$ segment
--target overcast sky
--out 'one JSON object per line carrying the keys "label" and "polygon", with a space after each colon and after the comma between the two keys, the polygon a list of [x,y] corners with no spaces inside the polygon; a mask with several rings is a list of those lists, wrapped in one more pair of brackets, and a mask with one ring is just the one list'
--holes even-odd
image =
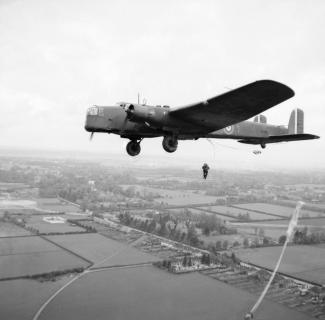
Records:
{"label": "overcast sky", "polygon": [[[85,110],[92,104],[113,105],[118,101],[136,101],[138,92],[151,104],[167,104],[173,107],[198,101],[259,79],[273,79],[284,83],[294,89],[297,96],[264,113],[272,124],[287,124],[291,110],[297,106],[305,110],[305,131],[325,137],[325,1],[287,1],[283,0],[261,1],[189,1],[78,1],[60,0],[18,1],[0,0],[0,147],[19,147],[38,149],[77,150],[106,153],[120,153],[123,158],[128,159],[124,149],[125,141],[114,135],[97,134],[90,144],[89,134],[84,131]],[[286,143],[268,146],[259,157],[252,154],[255,147],[242,145],[236,142],[216,141],[214,147],[205,140],[190,142],[180,142],[177,152],[169,155],[162,150],[160,139],[142,141],[142,154],[136,161],[146,163],[147,156],[158,155],[160,159],[203,159],[215,166],[250,168],[300,167],[308,169],[324,167],[325,159],[325,138],[315,141]]]}

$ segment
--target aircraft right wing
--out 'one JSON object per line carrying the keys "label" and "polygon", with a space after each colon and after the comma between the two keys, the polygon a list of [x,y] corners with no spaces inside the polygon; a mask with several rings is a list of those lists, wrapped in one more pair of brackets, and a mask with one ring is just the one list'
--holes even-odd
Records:
{"label": "aircraft right wing", "polygon": [[260,113],[294,96],[294,91],[285,85],[275,81],[269,80],[260,80],[230,91],[220,95],[195,104],[177,108],[169,112],[170,116],[175,117],[187,122],[191,123],[195,126],[202,127],[209,131],[218,130],[248,119],[255,115]]}
{"label": "aircraft right wing", "polygon": [[239,140],[238,141],[238,142],[246,144],[250,144],[255,145],[265,143],[272,143],[285,142],[296,141],[305,140],[318,139],[319,137],[320,136],[309,134],[287,134],[285,135],[271,136],[265,137],[247,138]]}

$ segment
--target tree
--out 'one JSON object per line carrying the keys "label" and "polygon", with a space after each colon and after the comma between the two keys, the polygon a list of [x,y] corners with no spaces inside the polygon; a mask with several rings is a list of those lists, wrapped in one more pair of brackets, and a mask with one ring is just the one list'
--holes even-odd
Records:
{"label": "tree", "polygon": [[281,235],[278,240],[279,244],[284,244],[286,240],[286,235]]}
{"label": "tree", "polygon": [[249,245],[249,241],[248,238],[244,238],[243,243],[243,245],[246,249]]}
{"label": "tree", "polygon": [[186,267],[188,262],[187,261],[187,256],[185,255],[182,262],[183,267]]}
{"label": "tree", "polygon": [[228,249],[228,240],[224,240],[222,246],[223,249],[226,250]]}
{"label": "tree", "polygon": [[237,247],[240,246],[240,243],[236,240],[235,242],[234,240],[233,247]]}
{"label": "tree", "polygon": [[217,242],[216,240],[216,246],[215,247],[217,251],[223,250],[222,249],[222,243],[219,239]]}
{"label": "tree", "polygon": [[204,226],[203,233],[205,236],[209,236],[210,234],[210,229],[207,225],[205,228]]}
{"label": "tree", "polygon": [[264,237],[263,240],[263,245],[268,245],[270,243],[269,239]]}
{"label": "tree", "polygon": [[258,232],[259,237],[264,237],[265,233],[264,229],[262,228],[260,228]]}

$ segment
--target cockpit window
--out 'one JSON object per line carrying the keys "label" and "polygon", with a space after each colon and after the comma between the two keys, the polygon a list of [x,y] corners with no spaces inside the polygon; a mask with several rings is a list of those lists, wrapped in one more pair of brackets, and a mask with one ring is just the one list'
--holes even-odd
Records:
{"label": "cockpit window", "polygon": [[97,107],[92,107],[88,109],[88,115],[98,115],[99,111],[99,108]]}

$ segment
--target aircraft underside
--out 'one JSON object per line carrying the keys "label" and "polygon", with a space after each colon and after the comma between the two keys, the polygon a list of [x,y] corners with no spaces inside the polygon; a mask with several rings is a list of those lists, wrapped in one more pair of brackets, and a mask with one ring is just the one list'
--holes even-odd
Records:
{"label": "aircraft underside", "polygon": [[[270,80],[260,80],[200,102],[172,109],[168,106],[153,106],[122,102],[114,106],[96,106],[88,108],[85,127],[86,131],[91,132],[91,138],[94,132],[113,133],[130,140],[126,148],[127,153],[132,156],[138,155],[141,150],[140,142],[145,138],[163,137],[162,146],[167,153],[174,153],[177,149],[179,140],[196,140],[200,138],[233,139],[245,144],[259,145],[263,148],[270,143],[315,139],[319,136],[304,133],[304,115],[301,109],[293,109],[287,126],[267,124],[266,117],[260,113],[292,97],[294,93],[292,89],[278,82]],[[254,116],[254,121],[246,121]]]}

